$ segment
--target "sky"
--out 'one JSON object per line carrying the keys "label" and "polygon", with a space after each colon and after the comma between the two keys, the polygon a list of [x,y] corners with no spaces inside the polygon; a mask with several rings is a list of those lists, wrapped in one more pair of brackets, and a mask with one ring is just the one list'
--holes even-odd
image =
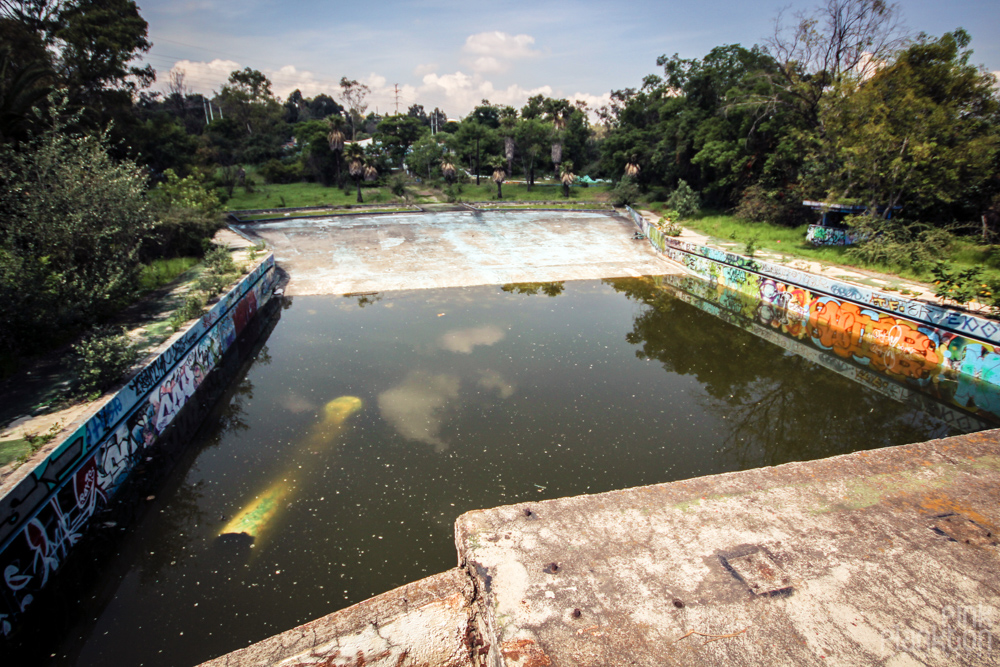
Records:
{"label": "sky", "polygon": [[[370,86],[369,110],[384,113],[403,112],[414,104],[445,110],[449,117],[461,118],[482,100],[519,107],[533,94],[584,100],[594,109],[606,103],[611,90],[639,86],[644,75],[662,74],[655,61],[661,55],[701,58],[716,46],[737,43],[749,47],[771,35],[778,12],[814,11],[819,0],[709,0],[577,1],[376,0],[343,2],[315,0],[137,0],[153,46],[144,59],[158,71],[154,89],[164,89],[170,70],[183,70],[188,88],[206,95],[221,88],[231,71],[248,67],[264,72],[272,82],[274,93],[283,99],[298,88],[306,98],[324,93],[339,100],[339,81],[345,76]],[[911,32],[938,36],[961,26],[972,35],[973,63],[1000,74],[1000,0],[900,0],[902,20]]]}

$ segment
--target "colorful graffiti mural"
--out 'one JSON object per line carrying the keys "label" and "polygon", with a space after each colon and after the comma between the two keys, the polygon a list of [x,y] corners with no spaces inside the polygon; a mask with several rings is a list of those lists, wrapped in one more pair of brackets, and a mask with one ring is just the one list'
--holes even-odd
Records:
{"label": "colorful graffiti mural", "polygon": [[129,475],[157,441],[257,311],[271,296],[276,278],[273,256],[269,256],[184,334],[139,373],[36,468],[0,500],[0,570],[4,575],[0,587],[0,636],[11,633],[16,618],[24,611],[81,539],[93,515],[108,504]]}
{"label": "colorful graffiti mural", "polygon": [[[809,303],[810,295],[802,290],[775,293],[771,302],[734,292],[719,285],[693,276],[662,276],[655,279],[657,284],[679,298],[735,326],[751,332],[775,345],[869,387],[897,401],[913,405],[945,426],[961,432],[969,432],[996,427],[1000,422],[1000,387],[988,384],[970,375],[959,373],[948,379],[939,368],[920,367],[920,373],[894,362],[891,353],[887,359],[885,350],[869,350],[875,361],[851,347],[852,337],[845,338],[849,344],[840,350],[823,342],[837,341],[842,334],[836,330],[837,320],[810,318],[810,310],[802,305]],[[791,306],[784,309],[778,307],[783,301]]]}
{"label": "colorful graffiti mural", "polygon": [[813,331],[816,345],[895,376],[930,380],[942,373],[961,374],[1000,386],[1000,323],[928,304],[885,294],[794,269],[658,235],[654,238],[646,231],[656,228],[629,207],[629,214],[656,249],[708,281],[757,300],[773,321],[786,328],[786,333],[797,335],[806,330]]}
{"label": "colorful graffiti mural", "polygon": [[847,300],[882,311],[901,316],[919,325],[929,325],[1000,347],[1000,322],[914,300],[842,282],[823,276],[802,271],[786,266],[762,261],[717,249],[689,243],[661,235],[655,244],[647,232],[651,224],[630,207],[626,207],[632,220],[647,236],[654,247],[662,253],[683,264],[704,277],[715,280],[720,269],[716,267],[709,268],[706,262],[733,267],[768,277],[777,281]]}
{"label": "colorful graffiti mural", "polygon": [[839,246],[854,245],[860,240],[861,236],[858,232],[849,229],[825,226],[821,225],[809,225],[806,237],[808,241],[817,246]]}

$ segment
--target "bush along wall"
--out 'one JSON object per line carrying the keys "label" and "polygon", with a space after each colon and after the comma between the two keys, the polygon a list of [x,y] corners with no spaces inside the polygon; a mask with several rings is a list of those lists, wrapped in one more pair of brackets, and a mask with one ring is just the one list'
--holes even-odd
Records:
{"label": "bush along wall", "polygon": [[684,242],[665,236],[639,214],[629,208],[629,214],[656,249],[708,281],[754,298],[786,313],[799,324],[804,324],[814,345],[898,378],[928,383],[962,375],[1000,387],[1000,323],[973,315],[849,284],[821,276],[715,249]]}
{"label": "bush along wall", "polygon": [[107,507],[130,474],[157,441],[260,308],[271,298],[276,280],[273,254],[266,258],[145,367],[37,465],[7,482],[0,503],[0,570],[5,574],[0,583],[0,636],[8,636],[15,629],[17,620],[70,556],[83,537],[95,513]]}

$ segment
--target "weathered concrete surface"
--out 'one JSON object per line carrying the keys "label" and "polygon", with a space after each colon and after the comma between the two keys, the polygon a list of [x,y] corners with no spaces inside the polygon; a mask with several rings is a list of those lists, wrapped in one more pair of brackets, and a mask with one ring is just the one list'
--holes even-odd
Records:
{"label": "weathered concrete surface", "polygon": [[458,667],[470,666],[470,611],[471,583],[461,570],[454,569],[393,590],[205,663],[201,667],[235,667],[268,666],[295,667],[311,665],[334,667],[364,665],[368,667],[394,667],[425,666]]}
{"label": "weathered concrete surface", "polygon": [[476,584],[478,623],[488,665],[831,665],[1000,664],[1000,556],[997,537],[1000,521],[1000,430],[974,435],[594,495],[468,512],[457,521],[456,538],[460,559]]}
{"label": "weathered concrete surface", "polygon": [[339,217],[239,225],[240,230],[265,240],[274,251],[277,261],[291,275],[287,295],[329,294],[529,282],[539,282],[662,274],[685,272],[681,266],[658,256],[648,243],[633,240],[634,224],[622,218],[594,212],[546,212],[544,220],[529,221],[522,212],[444,212],[440,213]]}

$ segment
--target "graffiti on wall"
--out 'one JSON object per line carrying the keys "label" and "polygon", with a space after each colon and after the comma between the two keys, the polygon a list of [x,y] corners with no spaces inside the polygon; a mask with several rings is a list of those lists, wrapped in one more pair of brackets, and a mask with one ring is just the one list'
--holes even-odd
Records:
{"label": "graffiti on wall", "polygon": [[880,310],[900,315],[915,323],[949,330],[960,335],[972,336],[994,346],[1000,346],[1000,323],[973,315],[845,283],[819,275],[805,272],[786,266],[762,261],[721,250],[658,235],[655,243],[648,230],[656,228],[629,207],[628,212],[635,224],[639,226],[656,249],[704,277],[716,279],[719,270],[693,258],[709,260],[708,264],[716,263],[763,275],[781,282],[798,286],[809,290],[843,298]]}
{"label": "graffiti on wall", "polygon": [[854,245],[860,240],[861,236],[858,231],[843,228],[839,228],[820,225],[809,225],[806,240],[817,246],[839,246]]}
{"label": "graffiti on wall", "polygon": [[648,232],[656,228],[629,208],[629,213],[659,251],[711,282],[757,300],[775,323],[787,328],[789,335],[798,335],[809,326],[813,327],[815,343],[840,355],[898,376],[928,379],[943,371],[954,371],[991,384],[1000,385],[1000,323],[847,284],[824,277],[659,235],[654,238]]}
{"label": "graffiti on wall", "polygon": [[176,342],[146,368],[0,501],[0,573],[0,636],[11,633],[14,618],[23,612],[80,540],[93,514],[105,506],[173,420],[272,292],[276,276],[271,257],[229,293],[191,329],[200,333],[199,337],[187,333],[178,340],[188,343],[182,355]]}
{"label": "graffiti on wall", "polygon": [[[970,374],[954,374],[947,378],[941,366],[925,366],[914,369],[898,363],[890,350],[868,350],[874,358],[857,354],[851,337],[844,338],[835,328],[837,318],[851,313],[829,314],[833,319],[810,319],[812,295],[806,290],[774,291],[773,280],[763,288],[773,298],[769,301],[739,294],[714,283],[688,276],[663,276],[656,280],[681,299],[733,325],[749,331],[770,342],[903,403],[912,404],[949,427],[961,432],[970,432],[994,427],[1000,420],[1000,387],[988,384]],[[953,348],[946,345],[937,348],[942,356],[953,353]],[[844,343],[839,351],[824,342]],[[783,309],[778,307],[783,303],[789,307]],[[921,344],[915,338],[914,348]]]}

